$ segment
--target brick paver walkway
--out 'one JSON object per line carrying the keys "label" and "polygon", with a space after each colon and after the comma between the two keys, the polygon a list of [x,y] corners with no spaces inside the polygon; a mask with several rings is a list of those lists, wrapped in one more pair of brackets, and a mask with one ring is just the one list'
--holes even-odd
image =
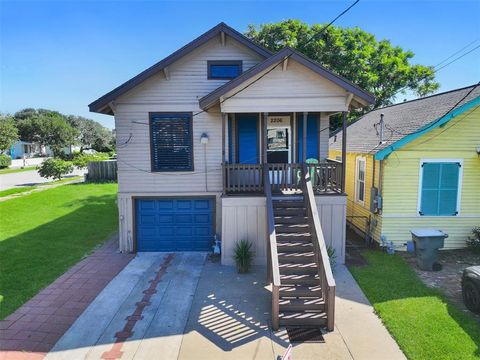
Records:
{"label": "brick paver walkway", "polygon": [[46,354],[86,308],[108,283],[133,259],[134,255],[118,254],[118,240],[116,236],[91,255],[78,263],[16,311],[4,320],[0,321],[0,360],[27,359],[41,359]]}

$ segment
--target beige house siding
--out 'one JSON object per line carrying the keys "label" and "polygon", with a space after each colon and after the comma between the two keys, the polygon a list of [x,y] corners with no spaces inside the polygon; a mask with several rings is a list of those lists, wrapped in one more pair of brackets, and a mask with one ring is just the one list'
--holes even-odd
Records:
{"label": "beige house siding", "polygon": [[[320,111],[330,112],[347,111],[346,100],[347,94],[346,90],[290,59],[286,72],[281,65],[268,73],[268,69],[241,85],[242,89],[246,84],[254,83],[233,97],[228,97],[239,91],[237,87],[223,96],[225,100],[221,105],[223,112],[302,112],[307,111],[311,112]],[[253,82],[263,75],[261,81]]]}
{"label": "beige house siding", "polygon": [[[225,80],[207,80],[207,60],[243,60],[243,69],[247,70],[261,60],[257,54],[228,38],[225,46],[222,46],[219,39],[214,39],[168,67],[169,81],[162,73],[154,76],[115,101],[114,108],[117,137],[117,143],[119,178],[119,193],[128,193],[138,191],[155,194],[186,193],[207,191],[205,180],[205,167],[207,171],[208,192],[218,192],[222,190],[221,177],[221,117],[218,107],[193,117],[194,172],[154,173],[150,172],[150,139],[148,122],[150,112],[186,112],[197,113],[201,111],[198,105],[198,98],[205,95],[227,81]],[[209,143],[205,146],[206,154],[206,163],[203,147],[198,140],[203,132],[209,135]]]}
{"label": "beige house siding", "polygon": [[[234,265],[233,255],[236,242],[242,240],[248,240],[252,242],[255,255],[254,264],[265,265],[267,260],[266,253],[266,197],[223,197],[222,199],[222,264],[227,265]],[[336,259],[337,263],[344,263],[345,259],[345,230],[346,196],[315,196],[321,224],[326,244],[335,249]]]}

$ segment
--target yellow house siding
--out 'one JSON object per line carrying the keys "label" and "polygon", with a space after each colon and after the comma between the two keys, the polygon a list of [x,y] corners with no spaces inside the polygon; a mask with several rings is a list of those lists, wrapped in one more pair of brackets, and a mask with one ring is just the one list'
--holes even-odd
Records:
{"label": "yellow house siding", "polygon": [[[381,223],[382,219],[376,214],[370,212],[370,192],[373,185],[373,164],[374,160],[372,155],[357,153],[348,153],[346,164],[346,179],[345,190],[347,194],[347,221],[365,234],[371,233],[375,240],[379,239],[381,231]],[[356,183],[356,165],[358,156],[365,158],[365,200],[363,204],[357,201],[355,193]],[[341,151],[335,150],[330,150],[329,155],[330,159],[335,159],[341,156]],[[379,179],[379,161],[376,161],[375,178],[375,186],[378,187]],[[369,225],[370,220],[372,223]]]}
{"label": "yellow house siding", "polygon": [[[383,212],[382,233],[387,236],[388,241],[393,241],[399,246],[411,239],[410,229],[424,227],[431,227],[441,229],[450,235],[445,244],[445,248],[459,248],[465,246],[465,242],[472,228],[480,225],[480,158],[475,149],[480,146],[480,108],[475,108],[455,118],[442,127],[437,128],[424,135],[402,148],[392,153],[384,161],[383,186],[383,195],[384,199]],[[419,216],[418,211],[420,166],[422,159],[463,159],[462,173],[460,208],[458,216]]]}

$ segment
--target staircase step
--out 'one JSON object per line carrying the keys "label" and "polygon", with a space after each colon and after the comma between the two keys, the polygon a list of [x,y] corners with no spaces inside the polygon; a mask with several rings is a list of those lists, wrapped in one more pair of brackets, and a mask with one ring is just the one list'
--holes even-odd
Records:
{"label": "staircase step", "polygon": [[311,242],[311,235],[309,232],[299,233],[278,233],[277,231],[276,235],[277,243],[285,241],[300,241]]}
{"label": "staircase step", "polygon": [[276,233],[302,233],[309,232],[310,228],[308,224],[304,223],[305,224],[291,224],[287,225],[283,224],[275,224],[275,227]]}
{"label": "staircase step", "polygon": [[319,312],[323,312],[325,308],[325,304],[323,299],[319,298],[305,299],[284,299],[280,298],[279,301],[280,308],[280,312],[302,312],[308,310],[314,310]]}
{"label": "staircase step", "polygon": [[274,208],[274,215],[277,216],[297,216],[304,215],[306,214],[306,210],[303,208]]}
{"label": "staircase step", "polygon": [[280,263],[310,263],[314,262],[314,256],[313,252],[279,252],[278,254],[278,258]]}
{"label": "staircase step", "polygon": [[320,285],[320,281],[317,274],[281,274],[280,277],[280,281],[281,285],[300,285],[311,286]]}
{"label": "staircase step", "polygon": [[305,216],[301,215],[297,215],[295,216],[275,216],[274,219],[275,224],[307,224],[309,219]]}
{"label": "staircase step", "polygon": [[275,208],[303,208],[306,206],[305,205],[304,201],[298,200],[274,200],[272,201],[274,209]]}
{"label": "staircase step", "polygon": [[318,273],[316,264],[312,262],[312,263],[301,264],[297,263],[284,263],[279,265],[280,274],[316,274]]}
{"label": "staircase step", "polygon": [[322,293],[320,285],[313,286],[299,285],[295,286],[291,285],[286,285],[284,286],[280,286],[279,294],[281,298],[289,297],[296,298],[300,297],[307,298],[322,298]]}
{"label": "staircase step", "polygon": [[301,327],[308,326],[326,326],[326,314],[323,312],[290,312],[286,311],[279,314],[280,325],[285,326],[303,326]]}
{"label": "staircase step", "polygon": [[313,249],[313,245],[311,242],[301,241],[290,241],[288,242],[277,242],[277,248],[279,252],[311,252]]}

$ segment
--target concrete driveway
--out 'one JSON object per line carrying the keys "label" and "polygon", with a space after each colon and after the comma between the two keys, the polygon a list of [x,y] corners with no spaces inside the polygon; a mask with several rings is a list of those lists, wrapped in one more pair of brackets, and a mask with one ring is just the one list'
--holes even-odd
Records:
{"label": "concrete driveway", "polygon": [[[16,187],[23,186],[31,186],[52,181],[52,179],[48,179],[44,178],[39,175],[37,170],[31,170],[33,171],[28,171],[12,173],[8,174],[0,174],[0,190],[5,190]],[[85,174],[85,170],[80,170],[76,169],[73,173],[66,176],[66,178]]]}
{"label": "concrete driveway", "polygon": [[[196,253],[141,253],[106,287],[57,343],[46,358],[51,359],[250,359],[277,359],[290,344],[286,330],[273,332],[270,327],[270,291],[264,283],[266,276],[264,267],[256,267],[250,274],[238,275],[234,268],[207,261],[206,254]],[[325,343],[312,343],[294,344],[293,359],[406,359],[395,342],[382,325],[346,268],[338,265],[336,275],[337,282],[336,331],[324,335]]]}

